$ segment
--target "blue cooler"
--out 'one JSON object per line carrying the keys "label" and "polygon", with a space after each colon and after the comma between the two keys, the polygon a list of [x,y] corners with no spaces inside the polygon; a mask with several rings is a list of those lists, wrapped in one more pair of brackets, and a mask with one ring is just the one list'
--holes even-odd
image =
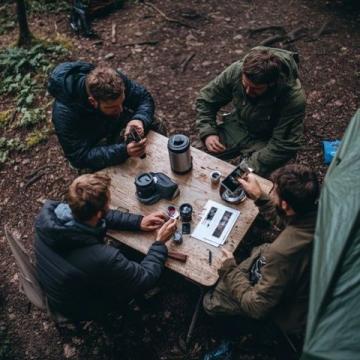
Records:
{"label": "blue cooler", "polygon": [[329,164],[330,164],[335,155],[338,148],[341,142],[340,140],[335,140],[333,141],[322,141],[324,154],[324,163],[328,165]]}

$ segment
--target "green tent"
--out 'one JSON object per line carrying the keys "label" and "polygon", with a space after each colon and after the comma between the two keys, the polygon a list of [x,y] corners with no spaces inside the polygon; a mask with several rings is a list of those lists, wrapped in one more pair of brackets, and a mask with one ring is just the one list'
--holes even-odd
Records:
{"label": "green tent", "polygon": [[354,360],[360,359],[360,108],[351,121],[340,146],[327,172],[320,200],[319,212],[315,236],[312,266],[310,297],[308,320],[302,360],[318,360],[322,359],[345,360],[349,359]]}

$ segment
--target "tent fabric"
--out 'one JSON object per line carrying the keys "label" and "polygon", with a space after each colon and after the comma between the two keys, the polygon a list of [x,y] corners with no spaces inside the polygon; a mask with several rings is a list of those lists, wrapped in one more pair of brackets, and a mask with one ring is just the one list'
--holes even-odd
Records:
{"label": "tent fabric", "polygon": [[360,108],[351,121],[345,133],[340,146],[328,170],[321,195],[315,236],[311,278],[309,310],[305,342],[301,360],[318,360],[322,359],[345,360],[360,359]]}

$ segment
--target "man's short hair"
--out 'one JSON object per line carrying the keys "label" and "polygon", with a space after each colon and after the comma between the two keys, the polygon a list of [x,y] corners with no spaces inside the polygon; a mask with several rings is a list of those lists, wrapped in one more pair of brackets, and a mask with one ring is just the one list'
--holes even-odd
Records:
{"label": "man's short hair", "polygon": [[260,50],[258,49],[254,49],[248,54],[244,60],[243,67],[243,72],[249,80],[255,84],[269,84],[276,83],[279,79],[282,66],[281,60],[277,56],[273,54],[269,51],[264,49]]}
{"label": "man's short hair", "polygon": [[112,180],[105,174],[98,173],[96,174],[87,174],[80,176],[73,181],[69,188],[67,199],[69,205],[72,211],[72,213],[75,219],[81,221],[85,221],[89,220],[100,211],[104,209],[109,200],[109,188]]}
{"label": "man's short hair", "polygon": [[100,101],[114,100],[120,97],[124,92],[124,82],[120,76],[114,69],[106,67],[95,67],[86,77],[86,87],[88,92],[95,100]]}
{"label": "man's short hair", "polygon": [[278,169],[271,174],[271,179],[275,185],[275,188],[281,200],[286,201],[297,214],[304,214],[315,209],[320,190],[320,186],[316,174],[312,170],[305,166],[296,164],[290,164]]}

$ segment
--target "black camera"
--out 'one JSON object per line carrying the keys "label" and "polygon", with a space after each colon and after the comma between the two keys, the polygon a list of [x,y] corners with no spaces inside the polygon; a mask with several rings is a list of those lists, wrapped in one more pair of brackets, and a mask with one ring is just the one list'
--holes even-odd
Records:
{"label": "black camera", "polygon": [[[142,139],[142,138],[137,131],[135,127],[131,127],[130,130],[129,134],[127,136],[126,140],[126,144],[128,144],[132,142],[136,142],[137,143],[141,141]],[[140,157],[142,159],[146,158],[146,154],[145,154]]]}

